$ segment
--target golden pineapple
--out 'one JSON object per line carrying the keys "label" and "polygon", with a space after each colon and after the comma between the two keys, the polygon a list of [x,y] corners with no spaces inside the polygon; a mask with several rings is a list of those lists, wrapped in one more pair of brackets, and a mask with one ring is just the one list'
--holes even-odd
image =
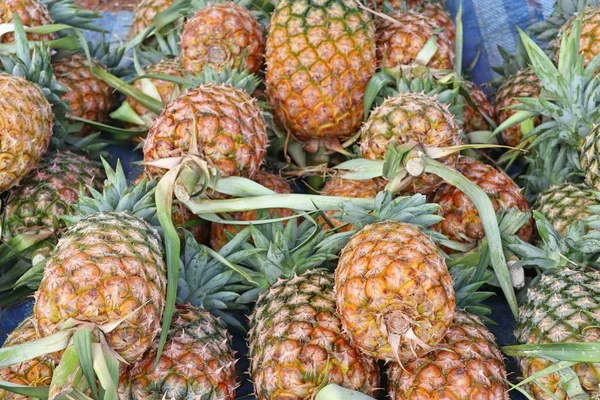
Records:
{"label": "golden pineapple", "polygon": [[178,400],[190,399],[219,400],[234,400],[237,385],[234,352],[231,347],[231,339],[223,323],[214,317],[208,312],[188,304],[176,304],[175,312],[164,349],[156,366],[157,342],[140,362],[134,365],[127,378],[131,385],[131,400],[147,400],[164,398]]}
{"label": "golden pineapple", "polygon": [[313,270],[288,279],[280,279],[260,295],[250,320],[249,345],[250,371],[254,384],[257,400],[278,399],[291,399],[306,400],[313,399],[323,383],[332,383],[374,396],[379,384],[379,376],[376,361],[355,349],[345,334],[336,311],[332,277],[329,272],[321,270]]}
{"label": "golden pineapple", "polygon": [[[437,190],[432,202],[439,204],[441,208],[439,214],[445,219],[434,228],[452,240],[465,243],[476,243],[486,236],[477,209],[468,196],[452,185],[445,183]],[[461,174],[481,188],[489,197],[496,212],[500,210],[507,210],[515,208],[523,212],[530,212],[527,200],[521,192],[520,188],[504,173],[488,165],[467,157],[461,157],[456,164],[456,168]],[[527,242],[531,240],[533,229],[533,222],[531,218],[517,233],[520,238]]]}
{"label": "golden pineapple", "polygon": [[81,189],[89,196],[88,186],[98,190],[102,185],[104,174],[97,164],[84,156],[68,151],[55,151],[47,154],[32,173],[25,179],[21,185],[11,190],[3,205],[2,218],[2,239],[7,240],[22,233],[37,234],[43,230],[51,230],[54,236],[58,237],[64,228],[64,223],[59,219],[64,215],[72,213],[71,205],[80,199]]}
{"label": "golden pineapple", "polygon": [[389,370],[388,384],[390,400],[443,399],[470,400],[474,399],[489,400],[509,400],[507,375],[502,355],[496,344],[494,336],[477,317],[457,310],[453,322],[435,351],[407,364],[392,363]]}
{"label": "golden pineapple", "polygon": [[151,346],[160,329],[160,323],[165,302],[166,280],[161,241],[157,231],[143,220],[124,212],[100,212],[83,219],[71,226],[58,242],[46,265],[41,283],[35,297],[34,313],[38,330],[42,337],[58,332],[66,321],[73,319],[85,323],[100,326],[124,319],[115,329],[106,334],[107,341],[111,348],[128,363],[137,362]]}
{"label": "golden pineapple", "polygon": [[[35,27],[52,24],[53,21],[46,5],[37,0],[2,0],[0,3],[0,23],[13,23],[15,14],[19,17],[24,26],[29,27]],[[55,38],[54,34],[43,34],[27,33],[27,39],[31,41],[49,41]],[[14,42],[14,33],[6,33],[0,37],[0,43],[10,43]]]}
{"label": "golden pineapple", "polygon": [[[373,111],[362,128],[360,150],[363,157],[372,160],[383,159],[388,148],[391,143],[400,144],[414,142],[423,146],[440,147],[456,146],[461,144],[460,129],[451,112],[444,106],[423,94],[403,93],[385,100],[381,106]],[[442,183],[441,179],[431,174],[425,174],[413,180],[409,187],[404,190],[409,193],[433,194]],[[437,160],[450,167],[454,167],[458,155],[453,154]]]}
{"label": "golden pineapple", "polygon": [[[234,235],[246,226],[216,223],[212,223],[210,231],[210,244],[213,249],[219,251],[229,240],[227,233]],[[277,193],[292,193],[292,189],[289,183],[279,176],[268,172],[259,171],[252,180]],[[257,210],[253,210],[244,212],[228,213],[233,220],[240,221],[252,221],[257,219]],[[293,215],[293,211],[288,209],[270,209],[269,211],[272,216],[285,217]]]}
{"label": "golden pineapple", "polygon": [[52,136],[54,117],[50,103],[45,97],[40,87],[22,78],[0,72],[0,126],[0,194],[18,184],[36,166],[48,147]]}
{"label": "golden pineapple", "polygon": [[452,69],[454,64],[454,45],[448,33],[443,30],[439,31],[440,27],[435,20],[431,18],[412,10],[401,10],[393,12],[389,17],[396,21],[381,18],[378,22],[377,29],[377,60],[383,67],[390,68],[406,65],[412,65],[419,62],[417,57],[430,38],[435,35],[437,48],[431,59],[426,62],[426,66],[433,69]]}
{"label": "golden pineapple", "polygon": [[267,94],[276,116],[285,128],[300,142],[304,144],[309,152],[316,152],[320,144],[332,149],[339,148],[340,142],[352,136],[360,126],[363,119],[363,101],[365,89],[376,68],[375,47],[375,29],[369,13],[361,9],[355,0],[337,0],[324,2],[317,0],[281,0],[272,15],[266,46],[266,82]]}
{"label": "golden pineapple", "polygon": [[[594,6],[592,7],[586,7],[579,13],[574,14],[561,29],[559,36],[568,35],[572,28],[575,21],[582,15],[581,34],[579,44],[579,52],[584,58],[584,65],[586,66],[600,53],[600,49],[597,44],[600,40],[600,6]],[[556,50],[556,59],[560,53],[560,36],[557,42],[558,46]]]}
{"label": "golden pineapple", "polygon": [[[69,104],[71,115],[97,122],[106,122],[108,119],[108,115],[113,104],[113,89],[106,83],[102,80],[98,78],[91,72],[89,62],[84,54],[75,54],[53,62],[52,66],[57,81],[69,90],[61,99]],[[93,61],[94,66],[102,68],[98,62]],[[83,133],[89,132],[89,128],[84,128]]]}
{"label": "golden pineapple", "polygon": [[242,70],[248,69],[252,73],[257,72],[261,66],[264,56],[264,36],[263,29],[251,12],[247,8],[232,2],[225,2],[208,5],[197,12],[185,24],[181,37],[181,57],[184,68],[192,74],[202,71],[205,65],[209,65],[218,72],[225,67]]}
{"label": "golden pineapple", "polygon": [[462,117],[463,124],[462,128],[465,133],[492,129],[487,120],[483,117],[482,112],[493,121],[495,121],[495,109],[488,99],[485,93],[473,83],[469,81],[464,81],[465,85],[474,103],[478,110],[476,110],[465,101]]}
{"label": "golden pineapple", "polygon": [[[251,178],[255,176],[263,162],[268,142],[265,120],[256,100],[252,98],[243,90],[229,85],[218,84],[205,84],[189,91],[168,105],[154,123],[147,136],[144,146],[144,161],[149,162],[165,158],[185,156],[190,150],[193,133],[201,157],[220,171],[221,177],[240,176]],[[154,177],[162,176],[164,170],[149,166],[145,169]]]}
{"label": "golden pineapple", "polygon": [[[386,182],[381,179],[359,180],[352,180],[346,179],[336,176],[327,181],[321,192],[321,195],[328,196],[348,197],[357,198],[375,198],[378,192],[384,189]],[[337,227],[345,223],[333,216],[340,213],[336,211],[326,211],[325,213],[332,224]],[[348,225],[339,229],[338,232],[349,231],[353,229],[353,225]],[[326,223],[323,219],[319,217],[319,223]],[[328,225],[324,225],[324,229],[329,227]]]}
{"label": "golden pineapple", "polygon": [[453,320],[455,309],[455,296],[452,280],[443,256],[431,239],[414,225],[393,221],[370,224],[354,235],[342,251],[335,274],[335,288],[337,309],[343,325],[353,344],[364,353],[381,360],[405,363],[430,353],[442,340]]}
{"label": "golden pineapple", "polygon": [[[520,104],[517,98],[522,97],[526,98],[531,97],[537,98],[540,94],[541,88],[541,83],[532,68],[524,68],[507,78],[497,91],[494,105],[498,123],[501,124],[518,111],[516,110],[509,110],[508,107],[515,105]],[[501,134],[500,138],[503,143],[509,146],[514,147],[518,145],[522,138],[521,125],[504,130]],[[534,125],[540,124],[542,120],[540,116],[534,119]]]}
{"label": "golden pineapple", "polygon": [[132,25],[130,26],[129,35],[134,36],[142,32],[146,28],[150,26],[156,17],[157,14],[164,11],[174,3],[174,0],[139,0],[136,5],[134,12]]}
{"label": "golden pineapple", "polygon": [[[53,374],[54,368],[60,363],[61,351],[55,353],[47,354],[0,370],[0,381],[8,382],[16,384],[32,386],[36,387],[49,385]],[[7,338],[3,347],[13,346],[40,339],[41,337],[38,332],[35,319],[31,316],[23,321]],[[28,398],[27,396],[15,394],[0,389],[0,400],[23,400]]]}

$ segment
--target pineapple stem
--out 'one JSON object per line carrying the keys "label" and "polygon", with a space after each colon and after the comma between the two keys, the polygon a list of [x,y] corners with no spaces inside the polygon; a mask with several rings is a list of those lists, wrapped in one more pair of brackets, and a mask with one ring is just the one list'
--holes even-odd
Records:
{"label": "pineapple stem", "polygon": [[492,266],[513,314],[516,319],[518,316],[518,306],[516,297],[513,286],[511,281],[510,274],[503,251],[501,236],[493,206],[489,198],[482,189],[470,181],[461,174],[456,171],[449,168],[443,164],[427,157],[423,157],[425,164],[424,172],[434,174],[440,177],[466,194],[472,201],[476,207],[480,217],[488,242]]}

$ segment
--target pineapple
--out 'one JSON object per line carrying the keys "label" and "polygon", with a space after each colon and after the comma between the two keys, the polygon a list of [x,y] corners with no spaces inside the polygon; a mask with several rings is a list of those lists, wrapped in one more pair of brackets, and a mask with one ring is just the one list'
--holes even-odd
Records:
{"label": "pineapple", "polygon": [[467,89],[472,100],[477,109],[474,108],[466,102],[463,108],[462,117],[463,124],[462,128],[465,133],[488,130],[492,129],[488,121],[483,117],[482,113],[495,122],[496,113],[493,105],[492,105],[483,91],[473,83],[469,81],[464,81],[465,87]]}
{"label": "pineapple", "polygon": [[[494,106],[495,111],[499,124],[501,124],[518,111],[509,109],[508,107],[519,104],[518,98],[539,98],[542,86],[539,79],[532,68],[527,67],[517,71],[514,75],[509,76],[497,90]],[[521,125],[517,125],[503,131],[500,136],[501,142],[508,146],[514,147],[518,145],[522,138]],[[534,118],[534,125],[539,125],[542,121],[541,117]]]}
{"label": "pineapple", "polygon": [[68,229],[58,242],[46,265],[41,283],[35,297],[34,314],[40,336],[45,337],[59,331],[65,322],[71,319],[96,326],[106,325],[128,317],[106,335],[107,342],[116,353],[129,363],[138,361],[151,346],[160,329],[160,322],[165,302],[166,281],[161,241],[156,231],[148,223],[126,212],[110,212],[98,212],[82,219]]}
{"label": "pineapple", "polygon": [[428,236],[413,225],[395,221],[387,221],[369,225],[354,234],[341,253],[335,275],[335,289],[337,310],[344,328],[354,345],[364,353],[381,360],[404,363],[424,356],[440,343],[453,320],[455,309],[455,295],[452,279],[440,250]]}
{"label": "pineapple", "polygon": [[[600,5],[598,6],[590,7],[586,7],[579,13],[573,15],[561,29],[560,36],[567,34],[570,32],[575,21],[582,13],[582,20],[579,47],[579,54],[583,56],[584,60],[584,65],[588,65],[600,52],[597,43],[600,38],[599,32],[600,26]],[[560,44],[555,53],[556,59],[560,53]]]}
{"label": "pineapple", "polygon": [[[375,198],[378,192],[384,189],[385,185],[385,181],[381,179],[360,180],[353,180],[345,179],[336,176],[327,181],[321,192],[322,195],[327,196],[349,197],[356,198]],[[335,211],[326,211],[325,213],[334,227],[338,227],[346,223],[335,217],[339,213]],[[346,232],[353,229],[352,225],[347,225],[337,230],[340,232]],[[319,222],[324,222],[321,217]],[[329,228],[325,224],[323,228]]]}
{"label": "pineapple", "polygon": [[39,86],[22,78],[0,72],[0,121],[0,194],[19,184],[26,175],[33,170],[49,146],[53,130],[54,115],[50,104]]}
{"label": "pineapple", "polygon": [[[452,185],[444,183],[437,191],[432,201],[440,205],[440,215],[445,219],[435,227],[450,240],[466,243],[476,243],[485,237],[480,218],[475,207],[469,198],[461,191]],[[505,174],[492,167],[468,157],[461,157],[456,164],[456,169],[464,176],[472,182],[478,185],[489,196],[495,211],[516,208],[523,212],[530,212],[527,200],[522,194],[520,188]],[[526,242],[531,240],[534,222],[530,219],[518,232],[518,236]]]}
{"label": "pineapple", "polygon": [[[157,63],[149,65],[145,68],[145,74],[166,75],[177,77],[184,77],[184,72],[182,68],[180,59],[169,59],[165,58]],[[164,104],[168,104],[181,95],[181,88],[176,83],[160,79],[148,78],[147,80],[153,85],[160,99]],[[127,101],[138,115],[151,126],[152,123],[156,116],[139,103],[132,97],[127,97]],[[144,80],[138,79],[133,83],[133,87],[138,90],[143,91],[144,87]]]}
{"label": "pineapple", "polygon": [[192,74],[199,72],[208,64],[218,71],[225,67],[242,70],[247,69],[252,73],[257,72],[262,64],[264,53],[264,35],[262,27],[253,15],[247,8],[232,2],[225,2],[208,5],[201,9],[188,19],[181,35],[181,57],[184,68]]}
{"label": "pineapple", "polygon": [[258,400],[273,399],[313,399],[326,378],[331,383],[372,395],[377,391],[379,380],[377,365],[371,357],[362,354],[354,348],[345,334],[336,311],[332,276],[328,271],[314,270],[289,278],[279,280],[259,297],[250,320],[249,345],[250,370]]}
{"label": "pineapple", "polygon": [[597,205],[599,201],[596,196],[595,192],[584,184],[579,184],[566,183],[553,186],[539,195],[533,208],[547,218],[553,226],[555,230],[565,236],[567,227],[576,221],[580,221],[593,214],[588,209],[589,206]]}
{"label": "pineapple", "polygon": [[143,359],[133,366],[127,378],[131,384],[131,400],[144,400],[165,398],[181,400],[194,398],[210,400],[234,400],[237,385],[234,352],[231,347],[231,338],[222,322],[215,318],[208,312],[188,304],[177,304],[166,344],[156,365],[156,343]]}
{"label": "pineapple", "polygon": [[416,399],[450,399],[463,400],[476,399],[509,400],[507,376],[502,355],[497,347],[494,336],[485,326],[478,317],[458,310],[452,323],[437,350],[405,365],[394,363],[390,364],[388,381],[389,397],[393,400]]}
{"label": "pineapple", "polygon": [[[28,361],[10,366],[0,370],[0,381],[8,382],[16,384],[32,386],[49,386],[52,377],[54,369],[60,361],[60,352],[44,355]],[[8,336],[3,347],[13,346],[40,339],[35,320],[32,316],[29,316]],[[0,400],[23,400],[28,398],[27,396],[10,393],[0,389]]]}
{"label": "pineapple", "polygon": [[375,27],[368,12],[360,8],[355,0],[335,0],[326,2],[314,0],[281,0],[272,15],[266,46],[266,82],[267,94],[276,116],[282,124],[295,139],[304,144],[308,152],[315,153],[322,144],[328,149],[340,149],[340,143],[355,134],[363,119],[363,100],[366,87],[376,68],[375,47]]}
{"label": "pineapple", "polygon": [[[600,272],[593,269],[581,269],[567,265],[556,269],[544,275],[528,288],[525,299],[520,308],[515,335],[518,341],[523,344],[561,343],[576,342],[597,342],[600,338],[600,319],[598,315],[598,299],[600,295]],[[561,378],[557,372],[536,379],[534,384],[528,384],[528,392],[537,400],[545,400],[549,399],[568,400],[569,396],[561,383]],[[600,381],[600,364],[582,363],[572,367],[585,394],[594,398],[598,397]],[[522,357],[519,363],[524,377],[528,377],[537,372],[553,364],[550,360]]]}
{"label": "pineapple", "polygon": [[[165,158],[185,156],[190,150],[198,150],[202,158],[220,171],[221,177],[238,176],[253,178],[260,169],[264,159],[268,142],[265,120],[256,101],[243,90],[230,85],[220,84],[205,84],[187,92],[168,105],[154,123],[148,134],[144,144],[144,161],[147,163]],[[161,176],[163,171],[157,167],[147,166],[146,170],[152,177]],[[192,148],[193,143],[197,145],[197,149]]]}
{"label": "pineapple", "polygon": [[[75,54],[61,58],[53,62],[53,70],[58,83],[66,87],[68,91],[62,98],[70,107],[70,114],[74,116],[97,122],[106,122],[108,119],[108,115],[113,103],[113,89],[106,83],[102,80],[98,78],[91,72],[89,62],[84,54]],[[99,62],[93,61],[93,66],[101,68]],[[83,134],[90,131],[84,128]]]}
{"label": "pineapple", "polygon": [[[35,27],[52,24],[53,21],[49,11],[45,4],[37,0],[3,0],[0,4],[0,23],[13,23],[14,15],[18,15],[24,25],[28,27]],[[33,41],[49,41],[55,38],[55,34],[43,34],[27,33],[27,39]],[[14,42],[14,33],[7,33],[0,36],[0,43],[10,43]]]}
{"label": "pineapple", "polygon": [[62,232],[65,224],[59,218],[64,215],[72,213],[71,205],[78,200],[82,189],[89,195],[88,186],[100,190],[104,176],[103,172],[94,162],[83,156],[69,151],[51,152],[45,156],[37,167],[24,181],[21,185],[10,191],[4,205],[2,216],[2,239],[7,240],[22,233],[35,234],[48,229],[53,232],[53,236],[58,237]]}
{"label": "pineapple", "polygon": [[[402,93],[394,97],[385,100],[381,106],[372,111],[367,121],[362,127],[360,149],[361,153],[364,158],[372,160],[383,159],[390,144],[394,142],[398,144],[414,142],[423,146],[439,147],[456,146],[461,144],[460,129],[454,117],[447,108],[431,98],[423,94],[411,93]],[[442,183],[441,179],[431,174],[425,174],[410,181],[410,186],[405,189],[409,193],[433,194]],[[458,158],[455,153],[438,160],[450,167],[454,167]]]}
{"label": "pineapple", "polygon": [[157,14],[168,9],[174,2],[174,0],[139,0],[136,4],[134,11],[133,21],[129,31],[129,36],[135,36],[151,25]]}
{"label": "pineapple", "polygon": [[[229,240],[229,235],[234,235],[244,227],[242,226],[217,223],[212,223],[210,233],[210,244],[213,249],[219,251]],[[289,183],[279,176],[268,172],[260,171],[253,177],[254,181],[275,192],[280,194],[287,193],[292,193],[292,189]],[[234,213],[230,215],[234,220],[241,221],[251,221],[257,219],[257,210]],[[293,215],[293,211],[288,209],[274,209],[268,211],[271,215],[279,217],[285,217]]]}
{"label": "pineapple", "polygon": [[[412,10],[402,10],[391,13],[390,17],[396,21],[392,22],[388,19],[380,19],[377,28],[377,58],[382,67],[392,68],[404,65],[421,64],[434,69],[452,69],[454,64],[454,45],[449,34],[440,28],[435,20],[431,18]],[[430,38],[435,36],[437,49],[429,60],[422,60],[418,57]]]}

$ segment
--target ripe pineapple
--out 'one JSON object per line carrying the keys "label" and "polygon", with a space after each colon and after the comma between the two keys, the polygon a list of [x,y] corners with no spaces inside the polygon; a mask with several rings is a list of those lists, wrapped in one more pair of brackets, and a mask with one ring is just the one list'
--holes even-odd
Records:
{"label": "ripe pineapple", "polygon": [[[3,0],[0,4],[0,23],[13,23],[14,15],[18,15],[24,26],[30,27],[34,27],[52,24],[53,20],[48,9],[44,4],[37,0]],[[55,34],[43,34],[27,33],[27,39],[33,41],[49,41],[55,38]],[[0,37],[0,43],[10,43],[14,42],[14,33],[6,33]]]}
{"label": "ripe pineapple", "polygon": [[188,304],[177,304],[166,344],[157,365],[155,367],[157,342],[153,347],[131,370],[128,377],[131,385],[131,400],[147,400],[164,398],[181,400],[195,398],[210,400],[234,400],[237,384],[235,366],[236,362],[231,345],[231,339],[223,323],[208,312]]}
{"label": "ripe pineapple", "polygon": [[[378,192],[384,189],[386,183],[383,179],[357,180],[344,179],[336,176],[327,181],[321,192],[322,195],[327,196],[351,197],[356,198],[375,198]],[[328,217],[329,221],[336,227],[344,224],[344,222],[334,217],[339,212],[333,211],[326,211],[325,213]],[[354,226],[348,225],[339,229],[338,232],[344,232],[352,230]],[[320,217],[319,222],[322,223],[326,222]],[[329,225],[324,225],[324,228],[329,228]]]}
{"label": "ripe pineapple", "polygon": [[[435,20],[431,18],[412,10],[401,10],[393,12],[390,16],[395,22],[382,18],[378,21],[377,30],[377,60],[383,67],[390,68],[406,65],[423,63],[430,68],[437,69],[452,69],[454,64],[454,45],[449,34],[442,30]],[[423,62],[417,57],[428,41],[435,34],[437,50],[430,59]]]}
{"label": "ripe pineapple", "polygon": [[457,311],[453,322],[437,350],[423,357],[402,366],[396,363],[392,363],[389,370],[388,386],[391,400],[398,400],[423,398],[432,399],[453,399],[462,400],[475,399],[508,400],[508,381],[503,358],[493,335],[485,326],[478,317],[461,311]]}
{"label": "ripe pineapple", "polygon": [[[217,223],[212,223],[210,233],[210,244],[213,249],[219,251],[229,240],[227,233],[234,235],[245,227],[244,226],[223,224]],[[289,183],[279,176],[268,172],[259,171],[252,180],[277,193],[292,193],[292,189]],[[233,220],[240,221],[251,221],[257,219],[257,210],[243,212],[229,213]],[[268,211],[273,217],[276,213],[278,217],[285,217],[293,215],[293,211],[288,209],[274,209]]]}
{"label": "ripe pineapple", "polygon": [[[477,211],[471,200],[462,192],[450,184],[444,183],[437,191],[432,202],[439,204],[441,208],[439,214],[445,219],[434,228],[451,240],[466,243],[478,242],[486,236]],[[519,187],[504,173],[488,165],[467,157],[461,157],[456,164],[456,169],[464,176],[472,182],[478,185],[489,197],[496,212],[501,209],[506,210],[516,208],[523,212],[529,212],[529,206]],[[531,240],[533,228],[533,221],[531,220],[518,231],[518,237],[527,242]]]}
{"label": "ripe pineapple", "polygon": [[[22,363],[13,365],[0,370],[0,381],[23,385],[27,385],[36,387],[49,385],[53,374],[54,369],[60,361],[61,352],[42,355],[41,356]],[[41,338],[37,330],[36,321],[31,315],[23,321],[7,338],[4,344],[4,347],[17,345],[36,340]],[[27,396],[15,394],[0,389],[0,400],[23,400],[28,398]]]}
{"label": "ripe pineapple", "polygon": [[210,65],[218,71],[225,67],[242,70],[247,69],[252,73],[257,72],[261,67],[264,55],[264,35],[262,27],[253,15],[247,8],[232,2],[223,2],[209,5],[199,10],[186,22],[181,35],[181,57],[184,68],[189,72],[193,74],[202,70],[206,64]]}
{"label": "ripe pineapple", "polygon": [[39,86],[22,78],[0,72],[0,130],[0,193],[5,191],[17,185],[37,164],[49,146],[53,127],[54,115],[50,104]]}
{"label": "ripe pineapple", "polygon": [[260,296],[250,320],[249,345],[250,370],[258,400],[275,399],[313,399],[326,378],[331,383],[372,395],[377,391],[379,380],[377,365],[374,360],[355,349],[345,334],[336,311],[332,276],[328,271],[314,270],[293,277],[279,280]]}
{"label": "ripe pineapple", "polygon": [[[592,269],[577,269],[570,266],[563,266],[545,275],[528,289],[525,299],[520,308],[515,335],[518,341],[523,344],[561,343],[576,342],[597,342],[600,338],[600,320],[597,314],[600,291],[600,273]],[[551,399],[568,400],[569,397],[560,383],[560,377],[557,372],[536,379],[537,384],[531,384],[527,386],[529,393],[537,400],[547,400]],[[593,398],[598,397],[600,380],[600,365],[580,363],[572,367],[575,372],[584,391]],[[527,377],[553,364],[549,360],[523,357],[519,362],[523,376]],[[539,385],[543,385],[551,394],[547,394]]]}
{"label": "ripe pineapple", "polygon": [[588,207],[600,203],[593,190],[584,184],[579,184],[566,183],[559,185],[555,185],[539,195],[536,202],[533,207],[537,211],[546,217],[552,224],[555,230],[565,236],[567,227],[576,221],[581,220],[591,215]]}
{"label": "ripe pineapple", "polygon": [[[600,38],[598,31],[600,26],[600,6],[595,6],[593,7],[586,7],[579,13],[574,14],[561,29],[559,35],[559,39],[561,35],[569,34],[575,21],[582,15],[581,34],[579,45],[579,54],[584,56],[584,65],[588,65],[592,60],[596,56],[600,53],[600,50],[597,45],[598,41]],[[558,40],[555,56],[557,59],[560,52],[560,41]]]}
{"label": "ripe pineapple", "polygon": [[64,227],[64,222],[60,220],[61,216],[72,213],[71,205],[78,200],[82,189],[89,195],[87,185],[98,190],[102,185],[104,174],[96,163],[81,155],[68,151],[50,153],[45,156],[37,167],[24,181],[21,185],[10,191],[2,213],[2,239],[7,240],[22,233],[37,234],[42,230],[49,229],[53,231],[53,236],[57,237],[61,234]]}
{"label": "ripe pineapple", "polygon": [[129,32],[129,36],[134,36],[142,32],[146,28],[151,25],[158,13],[164,11],[174,3],[174,0],[139,0],[136,5],[134,10],[133,21]]}
{"label": "ripe pineapple", "polygon": [[[399,144],[413,141],[423,146],[443,147],[461,145],[459,126],[448,109],[433,99],[423,94],[409,93],[402,93],[394,97],[385,100],[381,106],[373,110],[367,121],[362,128],[360,150],[363,157],[370,160],[383,159],[388,146],[394,142]],[[431,174],[425,174],[413,180],[406,191],[411,193],[432,194],[443,183],[441,179]],[[453,154],[437,160],[452,168],[456,163],[457,155]]]}
{"label": "ripe pineapple", "polygon": [[128,363],[137,362],[151,346],[160,329],[160,322],[165,302],[166,279],[161,242],[157,232],[148,223],[126,212],[99,212],[81,220],[69,228],[61,238],[47,262],[41,283],[35,297],[34,315],[42,338],[57,332],[67,320],[71,319],[99,326],[115,322],[128,316],[118,327],[106,334],[107,343]]}
{"label": "ripe pineapple", "polygon": [[464,81],[465,86],[468,90],[472,100],[477,108],[477,111],[465,101],[465,102],[462,112],[462,118],[463,124],[462,128],[465,133],[492,129],[487,120],[483,117],[482,113],[489,117],[494,123],[496,118],[494,106],[492,105],[483,91],[473,83],[469,81]]}
{"label": "ripe pineapple", "polygon": [[440,343],[453,320],[455,309],[455,294],[451,277],[442,254],[431,239],[414,225],[393,221],[370,224],[355,234],[341,252],[335,275],[335,287],[337,310],[345,330],[351,338],[352,343],[364,353],[381,360],[405,363],[425,355]]}
{"label": "ripe pineapple", "polygon": [[[190,151],[193,142],[197,142],[197,148],[201,157],[211,165],[219,169],[221,177],[240,176],[251,178],[255,176],[263,162],[268,142],[266,130],[266,123],[257,102],[243,90],[229,85],[219,84],[204,84],[186,93],[167,106],[162,113],[155,121],[147,136],[144,146],[144,161],[148,162],[171,157],[182,157]],[[164,171],[156,167],[147,166],[146,170],[154,177],[162,175]],[[192,140],[192,133],[197,136]]]}
{"label": "ripe pineapple", "polygon": [[[519,104],[517,98],[521,97],[526,98],[535,98],[539,97],[541,90],[541,84],[537,76],[532,68],[527,67],[518,71],[513,75],[507,78],[497,91],[494,106],[499,125],[517,112],[516,110],[509,110],[508,107]],[[514,147],[518,145],[522,138],[521,125],[517,125],[502,132],[500,138],[503,143],[508,146]],[[534,125],[539,125],[542,121],[541,117],[534,118]]]}
{"label": "ripe pineapple", "polygon": [[340,142],[352,136],[360,126],[363,119],[363,101],[365,89],[376,68],[375,47],[375,28],[369,13],[361,9],[354,0],[335,0],[326,2],[314,0],[284,0],[279,2],[272,16],[266,46],[266,82],[267,94],[276,116],[285,128],[312,153],[316,152],[321,144],[330,149],[339,148]]}
{"label": "ripe pineapple", "polygon": [[[113,104],[113,89],[106,83],[102,80],[98,78],[91,72],[89,62],[84,54],[76,54],[65,57],[53,62],[53,69],[58,83],[68,88],[68,92],[61,99],[70,105],[71,115],[97,122],[106,122],[108,119],[108,115]],[[102,67],[98,62],[93,61],[96,67]],[[89,132],[86,128],[82,133]]]}
{"label": "ripe pineapple", "polygon": [[[169,59],[165,58],[157,63],[147,66],[144,74],[167,75],[183,78],[184,74],[180,59]],[[180,86],[173,82],[151,78],[147,79],[155,88],[160,99],[164,104],[168,104],[180,96],[181,92]],[[127,97],[127,101],[141,118],[146,121],[151,125],[156,115],[145,108],[132,97]],[[133,83],[134,88],[141,91],[144,89],[143,80],[139,79]]]}

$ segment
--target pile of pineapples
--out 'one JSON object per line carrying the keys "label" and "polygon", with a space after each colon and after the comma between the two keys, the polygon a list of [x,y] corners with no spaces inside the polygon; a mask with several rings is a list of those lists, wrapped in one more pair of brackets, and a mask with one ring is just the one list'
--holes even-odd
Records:
{"label": "pile of pineapples", "polygon": [[[427,0],[139,0],[126,44],[88,44],[82,32],[99,30],[96,13],[78,8],[72,0],[0,0],[0,307],[10,307],[33,296],[34,308],[0,348],[0,399],[232,399],[248,373],[257,399],[507,399],[520,392],[530,399],[593,399],[600,396],[600,349],[600,139],[600,1],[558,0],[551,17],[523,32],[515,55],[501,49],[505,61],[485,91],[473,84],[462,61],[463,31],[460,7],[453,19],[441,1]],[[118,160],[105,161],[109,144],[117,144],[139,155],[143,172],[129,182]],[[500,349],[486,324],[511,324],[516,323],[515,345]],[[249,368],[243,371],[233,348],[232,335],[247,339]],[[518,358],[521,376],[508,377],[502,352]],[[501,295],[512,315],[493,313],[488,298]]]}

